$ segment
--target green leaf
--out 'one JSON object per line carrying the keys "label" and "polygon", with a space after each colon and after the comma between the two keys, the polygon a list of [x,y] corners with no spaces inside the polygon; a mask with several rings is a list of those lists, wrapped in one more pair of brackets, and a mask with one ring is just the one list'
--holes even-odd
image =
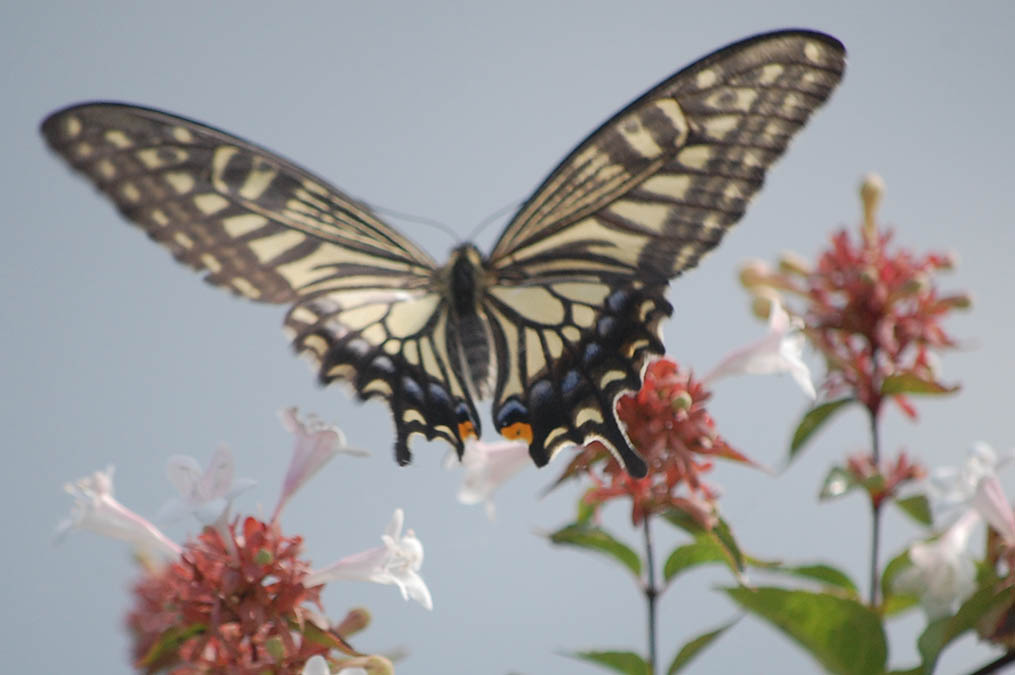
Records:
{"label": "green leaf", "polygon": [[763,587],[754,590],[743,588],[728,588],[722,589],[742,608],[769,622],[803,647],[828,671],[840,675],[882,675],[887,657],[887,646],[881,621],[876,613],[858,601],[835,595],[770,587]]}
{"label": "green leaf", "polygon": [[819,582],[827,586],[846,591],[852,595],[858,595],[858,590],[852,579],[845,572],[826,564],[817,564],[789,566],[778,563],[763,563],[756,566],[767,571]]}
{"label": "green leaf", "polygon": [[596,506],[590,503],[585,500],[585,496],[584,494],[578,499],[577,506],[576,519],[575,524],[584,526],[589,524],[596,512]]}
{"label": "green leaf", "polygon": [[856,401],[851,397],[848,397],[824,403],[814,407],[805,414],[795,431],[790,445],[789,460],[792,461],[810,438],[834,413],[847,404]]}
{"label": "green leaf", "polygon": [[194,623],[194,624],[172,627],[163,632],[156,641],[139,661],[138,665],[154,668],[158,668],[162,664],[164,659],[174,659],[179,648],[185,641],[196,635],[203,633],[208,627],[202,623]]}
{"label": "green leaf", "polygon": [[719,542],[724,548],[729,559],[729,564],[732,570],[739,575],[744,569],[744,556],[728,524],[724,519],[720,518],[712,532]]}
{"label": "green leaf", "polygon": [[567,654],[574,658],[598,664],[616,672],[628,675],[650,675],[651,671],[648,663],[638,654],[630,651],[586,651]]}
{"label": "green leaf", "polygon": [[678,509],[670,509],[663,514],[665,520],[688,533],[697,541],[707,539],[713,541],[721,548],[727,564],[734,573],[738,575],[744,571],[744,556],[727,522],[723,519],[719,518],[715,527],[710,530],[703,527],[688,514]]}
{"label": "green leaf", "polygon": [[615,538],[602,528],[593,526],[572,524],[564,527],[548,536],[554,544],[568,545],[605,554],[624,565],[636,576],[640,578],[642,567],[641,559],[635,551]]}
{"label": "green leaf", "polygon": [[688,514],[684,511],[677,509],[669,509],[663,513],[663,517],[667,522],[695,537],[710,532]]}
{"label": "green leaf", "polygon": [[1003,603],[1011,603],[1013,599],[1013,589],[1007,588],[998,593],[994,585],[980,589],[962,604],[954,616],[942,618],[930,623],[918,639],[917,644],[922,660],[922,673],[929,675],[933,672],[940,654],[946,646],[976,625],[983,616]]}
{"label": "green leaf", "polygon": [[690,662],[702,651],[738,621],[737,618],[715,629],[707,632],[693,638],[683,645],[671,663],[667,671],[667,675],[674,675]]}
{"label": "green leaf", "polygon": [[701,537],[692,543],[677,547],[672,551],[665,562],[663,570],[663,577],[665,582],[669,582],[678,574],[692,567],[710,563],[719,563],[728,564],[729,560],[727,552],[717,540],[706,537]]}
{"label": "green leaf", "polygon": [[331,630],[323,630],[317,626],[311,621],[306,621],[301,624],[290,622],[290,628],[295,631],[301,633],[306,640],[330,649],[334,648],[348,655],[353,656],[361,654],[351,646],[342,636]]}
{"label": "green leaf", "polygon": [[933,380],[926,380],[910,372],[886,377],[882,382],[881,393],[885,395],[912,394],[926,394],[933,395],[954,393],[960,387],[943,385]]}
{"label": "green leaf", "polygon": [[860,484],[849,471],[841,467],[833,467],[826,476],[823,482],[822,487],[819,493],[819,499],[823,501],[841,497],[847,494],[860,485]]}
{"label": "green leaf", "polygon": [[914,607],[919,604],[919,597],[913,594],[896,592],[894,587],[897,576],[903,571],[911,566],[907,549],[887,562],[882,575],[880,585],[883,595],[882,605],[881,609],[883,616],[887,617],[897,615]]}
{"label": "green leaf", "polygon": [[913,496],[895,500],[895,504],[904,512],[920,524],[927,526],[932,525],[932,517],[929,502],[926,495],[915,495]]}

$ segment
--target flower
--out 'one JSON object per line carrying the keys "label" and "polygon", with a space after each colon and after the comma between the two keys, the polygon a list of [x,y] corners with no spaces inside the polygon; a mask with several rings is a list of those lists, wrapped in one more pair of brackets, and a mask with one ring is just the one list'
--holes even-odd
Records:
{"label": "flower", "polygon": [[706,375],[702,378],[702,382],[707,384],[723,376],[738,374],[766,374],[789,373],[807,396],[814,400],[816,394],[809,370],[802,359],[804,336],[800,330],[803,324],[799,319],[791,319],[777,297],[770,302],[769,313],[769,332],[759,340],[730,353]]}
{"label": "flower", "polygon": [[[494,443],[486,443],[471,438],[466,444],[461,463],[464,470],[462,483],[457,496],[459,503],[466,504],[484,503],[487,516],[492,520],[496,511],[491,497],[499,487],[525,467],[531,466],[527,445],[521,442],[509,441]],[[445,464],[450,468],[457,464],[449,453],[449,461]]]}
{"label": "flower", "polygon": [[[341,664],[363,664],[361,665],[340,665],[336,673],[340,675],[388,675],[394,672],[393,666],[389,660],[380,656],[373,655],[362,657],[358,657],[345,660]],[[301,675],[330,675],[331,671],[326,660],[322,656],[316,655],[308,660]]]}
{"label": "flower", "polygon": [[128,542],[143,552],[159,554],[171,558],[180,554],[180,548],[151,523],[118,502],[113,495],[113,469],[111,465],[104,471],[97,471],[92,474],[65,485],[65,490],[76,499],[69,518],[61,522],[57,529],[57,539],[62,539],[72,529],[88,530],[103,535]]}
{"label": "flower", "polygon": [[336,426],[326,424],[314,415],[308,415],[305,420],[301,419],[297,408],[291,407],[280,411],[280,417],[284,426],[295,435],[291,461],[285,477],[282,490],[272,520],[276,519],[290,497],[315,474],[335,455],[340,452],[351,455],[362,456],[369,454],[364,451],[348,447],[343,432]]}
{"label": "flower", "polygon": [[747,463],[751,461],[727,444],[715,431],[715,424],[705,408],[710,393],[688,372],[682,371],[673,360],[660,359],[647,366],[642,387],[638,392],[621,397],[617,404],[617,412],[634,447],[646,461],[648,472],[644,478],[632,478],[617,460],[598,442],[585,447],[566,468],[558,483],[568,476],[584,472],[595,484],[584,496],[585,502],[597,508],[611,499],[626,497],[632,500],[631,520],[636,526],[648,515],[674,508],[687,512],[704,527],[711,527],[715,521],[713,502],[718,496],[715,490],[701,480],[701,474],[712,469],[711,457],[721,457]]}
{"label": "flower", "polygon": [[903,450],[893,462],[883,460],[877,463],[872,455],[859,453],[848,457],[846,468],[852,479],[865,488],[874,508],[878,508],[885,500],[894,498],[903,484],[923,478],[927,474],[922,466],[911,461]]}
{"label": "flower", "polygon": [[966,460],[961,467],[940,467],[932,472],[927,485],[927,492],[937,522],[948,523],[970,508],[978,487],[983,479],[990,476],[995,476],[999,469],[1015,460],[1015,453],[1010,452],[1000,457],[988,443],[976,441],[968,451]]}
{"label": "flower", "polygon": [[971,501],[972,506],[976,511],[1000,536],[1006,547],[1010,549],[1015,548],[1015,514],[1011,505],[1005,495],[997,475],[988,475],[981,478]]}
{"label": "flower", "polygon": [[390,522],[381,538],[384,546],[372,548],[346,557],[309,575],[305,581],[309,587],[340,579],[347,579],[394,585],[398,587],[404,599],[413,599],[427,609],[432,610],[433,605],[430,593],[419,573],[423,560],[423,546],[410,528],[403,537],[401,533],[404,520],[404,512],[400,508],[395,510]]}
{"label": "flower", "polygon": [[894,581],[893,588],[896,592],[918,595],[925,611],[931,620],[950,614],[976,590],[976,564],[968,548],[969,537],[980,519],[974,511],[968,511],[936,540],[915,544],[909,548],[909,556],[912,566],[902,571]]}
{"label": "flower", "polygon": [[301,675],[331,675],[331,671],[325,658],[320,655],[316,655],[307,660],[306,664],[303,669]]}
{"label": "flower", "polygon": [[947,392],[955,389],[937,382],[934,351],[954,347],[956,343],[943,329],[940,322],[953,310],[970,306],[968,294],[941,294],[934,285],[934,275],[955,265],[952,257],[935,253],[919,256],[905,249],[892,247],[893,232],[879,229],[873,216],[883,188],[874,177],[868,177],[862,190],[866,216],[864,225],[855,240],[845,229],[834,233],[829,247],[813,266],[800,262],[796,256],[786,256],[774,272],[754,263],[741,273],[741,281],[758,297],[794,295],[802,304],[789,312],[803,319],[805,335],[824,356],[829,370],[822,386],[827,397],[849,394],[857,399],[877,416],[885,399],[893,399],[907,415],[915,417],[916,411],[904,394],[908,390]]}
{"label": "flower", "polygon": [[302,538],[283,536],[277,526],[249,517],[226,528],[224,540],[221,529],[208,528],[187,543],[177,561],[143,577],[134,587],[135,604],[126,621],[134,637],[133,651],[137,667],[152,671],[179,665],[174,673],[233,672],[298,672],[311,655],[328,653],[330,647],[325,641],[302,637],[300,630],[314,619],[306,604],[319,604],[320,587],[304,583],[311,566],[302,557]]}
{"label": "flower", "polygon": [[227,446],[221,445],[216,450],[203,472],[198,461],[192,457],[184,455],[171,456],[167,464],[167,476],[180,493],[180,497],[172,499],[162,507],[159,518],[175,519],[186,513],[191,513],[204,525],[223,525],[228,521],[233,498],[257,483],[250,479],[233,480],[234,460]]}

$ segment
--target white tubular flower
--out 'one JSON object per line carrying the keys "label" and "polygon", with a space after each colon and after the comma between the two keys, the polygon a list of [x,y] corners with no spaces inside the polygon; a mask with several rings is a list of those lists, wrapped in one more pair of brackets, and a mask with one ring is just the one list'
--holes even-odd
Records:
{"label": "white tubular flower", "polygon": [[65,485],[65,490],[76,499],[69,518],[60,523],[57,529],[57,540],[62,539],[72,529],[88,530],[103,535],[128,542],[140,550],[173,558],[178,557],[182,550],[148,521],[119,503],[113,496],[113,467],[109,466],[105,471],[99,471]]}
{"label": "white tubular flower", "polygon": [[158,519],[175,519],[189,513],[204,525],[220,526],[228,521],[232,503],[236,496],[255,485],[255,481],[248,479],[234,480],[234,459],[228,447],[221,445],[214,453],[207,467],[202,470],[196,458],[184,455],[171,456],[167,464],[167,477],[180,493],[179,497],[169,500],[159,512]]}
{"label": "white tubular flower", "polygon": [[300,675],[331,675],[331,671],[325,658],[320,655],[316,655],[308,659]]}
{"label": "white tubular flower", "polygon": [[928,496],[937,522],[946,523],[952,521],[971,507],[973,498],[982,480],[988,477],[996,477],[997,470],[1014,459],[1011,451],[1001,458],[988,443],[976,442],[969,451],[965,463],[960,467],[940,467],[932,472],[927,485]]}
{"label": "white tubular flower", "polygon": [[917,595],[929,619],[933,620],[950,614],[976,590],[976,564],[968,548],[969,537],[979,521],[979,515],[970,509],[936,540],[914,544],[908,551],[912,566],[899,574],[892,587],[898,592]]}
{"label": "white tubular flower", "polygon": [[430,611],[433,605],[430,593],[419,573],[423,559],[423,546],[411,529],[401,534],[404,518],[404,512],[400,508],[395,511],[382,539],[384,546],[372,548],[346,557],[320,570],[311,573],[304,582],[304,586],[311,587],[341,579],[364,581],[382,584],[397,585],[404,599],[413,599]]}
{"label": "white tubular flower", "polygon": [[[468,505],[484,502],[486,514],[492,520],[495,514],[495,508],[492,498],[497,489],[524,468],[531,465],[527,444],[521,442],[509,441],[494,443],[485,443],[471,438],[466,444],[461,464],[463,469],[463,480],[457,496],[458,502]],[[453,468],[456,463],[453,459],[447,463],[448,468]]]}
{"label": "white tubular flower", "polygon": [[336,426],[326,424],[314,415],[308,415],[305,420],[300,418],[297,407],[290,407],[279,412],[283,426],[295,436],[291,460],[284,481],[280,497],[273,516],[273,520],[277,518],[282,508],[292,495],[338,453],[362,456],[369,454],[364,451],[348,447],[343,432]]}
{"label": "white tubular flower", "polygon": [[981,517],[998,533],[1009,548],[1015,547],[1015,513],[1011,504],[1005,495],[997,475],[990,475],[981,479],[972,500],[972,506]]}
{"label": "white tubular flower", "polygon": [[768,333],[759,340],[729,353],[701,380],[707,383],[724,376],[739,374],[768,374],[789,373],[808,397],[815,400],[816,394],[809,370],[802,358],[804,337],[797,322],[792,321],[788,314],[777,299],[772,299],[770,308]]}

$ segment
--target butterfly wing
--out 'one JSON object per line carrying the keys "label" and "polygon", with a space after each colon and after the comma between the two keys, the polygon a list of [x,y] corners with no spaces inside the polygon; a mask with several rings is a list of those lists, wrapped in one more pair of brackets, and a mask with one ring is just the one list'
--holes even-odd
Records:
{"label": "butterfly wing", "polygon": [[614,413],[617,397],[640,386],[642,366],[650,355],[663,353],[657,324],[672,311],[663,296],[668,281],[695,265],[743,214],[750,198],[761,188],[766,172],[813,113],[825,101],[843,76],[845,51],[840,42],[826,35],[805,31],[785,31],[753,37],[725,47],[671,76],[614,116],[575,149],[522,206],[497,243],[488,262],[493,283],[484,308],[494,326],[498,369],[493,418],[499,429],[531,438],[530,451],[537,464],[545,464],[557,449],[601,440],[635,474],[645,474],[645,464],[633,451]]}
{"label": "butterfly wing", "polygon": [[462,449],[458,425],[468,417],[478,429],[478,417],[453,360],[447,357],[447,307],[435,275],[435,264],[427,254],[346,195],[274,153],[216,129],[159,111],[114,103],[93,103],[69,107],[46,118],[41,129],[50,146],[113,201],[122,214],[171,251],[177,260],[203,273],[206,281],[257,301],[292,304],[285,323],[295,347],[313,360],[323,383],[342,378],[352,384],[360,398],[379,396],[390,402],[397,429],[396,456],[401,463],[409,462],[408,439],[413,433],[442,438]]}

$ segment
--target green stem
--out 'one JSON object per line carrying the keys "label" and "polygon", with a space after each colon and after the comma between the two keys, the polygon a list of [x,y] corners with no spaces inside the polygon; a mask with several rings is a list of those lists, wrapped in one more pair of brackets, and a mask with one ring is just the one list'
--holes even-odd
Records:
{"label": "green stem", "polygon": [[[879,558],[881,519],[881,504],[872,502],[871,556],[870,561],[870,590],[869,603],[872,608],[877,606],[879,591]],[[872,458],[875,466],[879,466],[880,454],[879,439],[878,416],[875,411],[870,411],[869,421],[872,440]]]}
{"label": "green stem", "polygon": [[647,576],[644,591],[647,600],[648,620],[648,652],[649,672],[654,675],[656,671],[657,658],[656,635],[656,602],[659,591],[655,584],[655,575],[653,545],[650,527],[650,517],[647,513],[643,520],[643,530],[644,534]]}

